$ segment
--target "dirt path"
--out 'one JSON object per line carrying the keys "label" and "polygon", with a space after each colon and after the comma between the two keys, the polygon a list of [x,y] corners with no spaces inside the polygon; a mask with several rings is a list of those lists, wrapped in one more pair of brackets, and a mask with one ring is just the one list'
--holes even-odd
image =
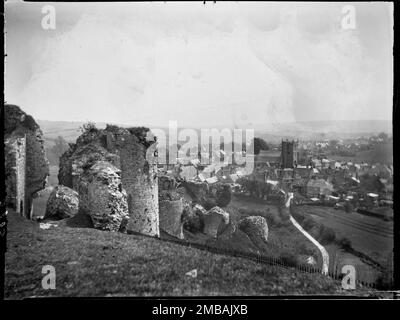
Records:
{"label": "dirt path", "polygon": [[[322,267],[322,274],[326,275],[328,274],[329,266],[329,255],[326,249],[316,240],[307,232],[303,229],[299,223],[289,214],[291,223],[313,243],[320,251],[322,255],[323,262]],[[287,199],[285,203],[285,207],[290,210],[291,201],[293,198],[293,193],[288,193],[287,195]]]}

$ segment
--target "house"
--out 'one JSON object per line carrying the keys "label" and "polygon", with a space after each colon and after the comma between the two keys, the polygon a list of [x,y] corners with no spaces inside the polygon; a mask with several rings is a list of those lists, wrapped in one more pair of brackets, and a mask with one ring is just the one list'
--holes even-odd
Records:
{"label": "house", "polygon": [[235,183],[239,178],[237,174],[228,174],[230,175],[225,175],[221,177],[220,181],[226,183]]}
{"label": "house", "polygon": [[209,178],[215,175],[216,167],[214,164],[211,164],[209,165],[201,172],[205,178]]}
{"label": "house", "polygon": [[317,159],[312,159],[312,162],[313,166],[317,167],[321,167],[322,165],[322,164],[321,160]]}
{"label": "house", "polygon": [[204,180],[209,184],[214,184],[218,182],[218,178],[214,176],[213,177],[207,178]]}
{"label": "house", "polygon": [[179,177],[185,180],[191,180],[195,178],[197,176],[198,172],[196,168],[194,166],[191,165],[187,166],[181,166],[180,168]]}
{"label": "house", "polygon": [[386,165],[376,164],[378,165],[371,166],[373,167],[369,170],[369,174],[371,174],[379,176],[381,178],[385,178],[387,179],[391,177],[392,175],[392,170]]}
{"label": "house", "polygon": [[203,174],[199,173],[201,174],[198,174],[197,179],[201,182],[205,182],[205,178]]}
{"label": "house", "polygon": [[368,193],[367,196],[371,198],[376,199],[380,196],[379,195],[374,193]]}
{"label": "house", "polygon": [[325,196],[329,196],[334,190],[333,186],[329,183],[323,179],[312,179],[308,181],[307,186],[306,193],[308,197],[318,197],[323,195]]}

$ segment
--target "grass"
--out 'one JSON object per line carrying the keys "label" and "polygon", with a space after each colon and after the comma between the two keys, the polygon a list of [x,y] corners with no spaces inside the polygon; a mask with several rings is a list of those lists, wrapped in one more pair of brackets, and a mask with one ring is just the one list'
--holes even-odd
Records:
{"label": "grass", "polygon": [[50,186],[54,187],[58,185],[58,176],[59,166],[54,165],[50,165],[49,168],[49,174],[50,172],[48,179],[48,186]]}
{"label": "grass", "polygon": [[[101,231],[89,228],[70,227],[68,221],[59,222],[58,226],[45,230],[39,228],[39,224],[25,219],[10,210],[8,217],[8,249],[6,253],[5,290],[5,298],[10,299],[45,296],[184,296],[237,295],[325,294],[346,294],[340,287],[338,282],[317,274],[301,274],[292,269],[284,269],[260,264],[245,259],[226,256],[175,244],[148,237]],[[41,271],[44,265],[53,265],[56,271],[56,290],[43,290],[41,284],[43,275]],[[198,274],[197,278],[190,278],[184,273],[197,268]],[[369,295],[366,291],[357,291],[357,294]]]}
{"label": "grass", "polygon": [[[269,256],[277,257],[286,256],[296,256],[299,263],[306,263],[307,258],[311,255],[317,262],[317,266],[322,266],[322,257],[318,249],[296,228],[289,221],[285,221],[282,217],[277,206],[269,204],[265,200],[240,197],[233,196],[230,204],[227,209],[231,214],[233,216],[238,220],[249,215],[259,215],[265,217],[267,222],[269,231],[267,244],[261,248],[261,252]],[[240,242],[238,246],[243,246]]]}

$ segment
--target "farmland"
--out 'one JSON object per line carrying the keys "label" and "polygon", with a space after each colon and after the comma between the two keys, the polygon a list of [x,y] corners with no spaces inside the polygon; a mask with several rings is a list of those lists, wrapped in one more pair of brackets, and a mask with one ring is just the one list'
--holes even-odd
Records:
{"label": "farmland", "polygon": [[349,239],[355,252],[359,252],[364,257],[362,259],[352,252],[346,252],[338,245],[333,243],[326,247],[331,257],[331,263],[330,268],[335,268],[335,265],[351,264],[356,266],[360,273],[363,272],[367,280],[371,281],[378,274],[367,274],[373,272],[371,265],[378,264],[385,268],[388,264],[392,252],[393,244],[393,222],[385,221],[378,218],[363,215],[357,212],[347,213],[341,210],[336,210],[330,207],[314,206],[302,206],[295,209],[309,216],[318,223],[333,229],[336,235],[336,239],[341,239],[345,238]]}

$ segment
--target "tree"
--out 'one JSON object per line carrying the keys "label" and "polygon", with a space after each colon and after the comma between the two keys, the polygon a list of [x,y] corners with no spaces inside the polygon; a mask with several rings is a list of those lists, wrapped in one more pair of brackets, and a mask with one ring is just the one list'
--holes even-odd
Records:
{"label": "tree", "polygon": [[388,139],[388,135],[386,133],[382,132],[378,134],[378,138],[380,138],[384,141],[382,142],[386,142]]}
{"label": "tree", "polygon": [[69,149],[69,145],[62,136],[58,136],[56,140],[54,145],[50,147],[46,147],[46,155],[48,160],[51,165],[58,165],[59,163],[59,158]]}
{"label": "tree", "polygon": [[216,201],[217,205],[221,207],[225,207],[230,203],[231,199],[231,190],[229,185],[227,184],[222,184],[217,190],[216,197]]}
{"label": "tree", "polygon": [[52,150],[56,156],[60,157],[64,152],[68,150],[69,146],[65,139],[61,136],[58,136],[56,140],[55,139],[55,144],[52,148]]}
{"label": "tree", "polygon": [[350,202],[351,201],[346,201],[344,206],[346,214],[347,213],[352,213],[354,209],[353,206]]}
{"label": "tree", "polygon": [[335,139],[333,139],[329,141],[329,145],[331,148],[332,149],[336,149],[338,145],[339,141]]}
{"label": "tree", "polygon": [[252,145],[250,145],[250,151],[253,146],[254,148],[254,154],[256,155],[260,153],[260,150],[269,150],[269,147],[266,141],[260,138],[256,137],[255,137],[252,143]]}
{"label": "tree", "polygon": [[82,133],[89,132],[95,132],[99,129],[97,129],[95,123],[91,121],[89,121],[85,123],[82,125],[83,126],[79,128]]}

